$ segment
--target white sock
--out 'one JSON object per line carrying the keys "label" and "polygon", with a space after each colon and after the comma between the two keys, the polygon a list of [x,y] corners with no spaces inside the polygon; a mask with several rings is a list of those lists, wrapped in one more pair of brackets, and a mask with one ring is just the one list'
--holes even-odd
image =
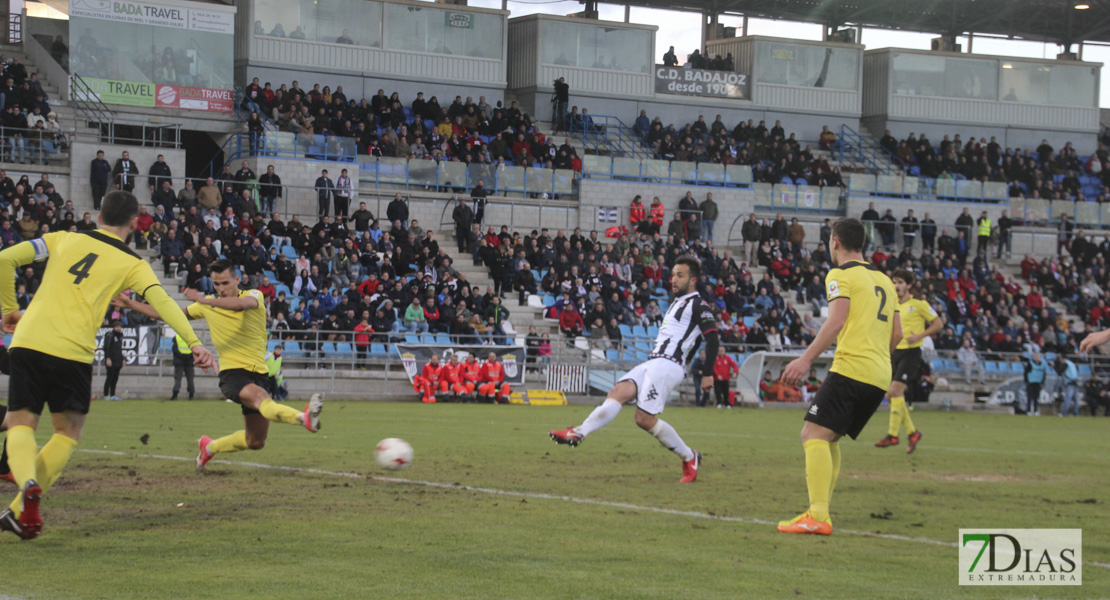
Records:
{"label": "white sock", "polygon": [[213,455],[214,453],[212,447],[213,442],[209,442],[206,446],[206,451],[209,455]]}
{"label": "white sock", "polygon": [[694,456],[693,450],[688,446],[685,443],[677,433],[674,428],[664,421],[659,419],[656,424],[648,431],[658,439],[663,446],[674,452],[685,461],[693,460]]}
{"label": "white sock", "polygon": [[612,398],[607,398],[601,405],[596,408],[576,430],[580,434],[585,436],[611,423],[618,415],[622,406],[620,402]]}

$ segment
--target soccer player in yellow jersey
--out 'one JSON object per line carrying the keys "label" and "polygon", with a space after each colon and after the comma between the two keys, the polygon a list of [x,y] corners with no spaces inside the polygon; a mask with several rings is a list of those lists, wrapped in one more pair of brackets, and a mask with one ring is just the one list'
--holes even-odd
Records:
{"label": "soccer player in yellow jersey", "polygon": [[806,376],[814,359],[836,341],[836,348],[830,372],[818,390],[806,416],[801,434],[806,461],[806,476],[810,505],[807,511],[788,521],[779,522],[779,532],[830,535],[832,531],[829,503],[840,469],[839,439],[846,434],[855,440],[881,402],[891,381],[891,353],[901,339],[902,333],[894,287],[890,279],[877,268],[863,260],[862,252],[865,236],[863,224],[855,218],[841,218],[833,226],[830,243],[831,256],[837,265],[825,276],[829,314],[814,340],[803,354],[788,365],[780,378],[787,385],[795,385]]}
{"label": "soccer player in yellow jersey", "polygon": [[[206,464],[215,454],[262,448],[267,438],[270,421],[302,426],[314,433],[320,429],[321,394],[313,394],[303,412],[273,401],[266,357],[267,353],[266,307],[263,294],[257,290],[240,291],[239,286],[240,279],[237,267],[225,258],[209,264],[209,271],[217,296],[207,298],[195,289],[186,289],[185,296],[193,302],[183,310],[188,319],[207,319],[219,359],[219,382],[221,392],[229,399],[241,405],[245,429],[216,440],[203,435],[198,441],[197,472],[203,471]],[[130,308],[154,318],[159,317],[149,306],[120,296],[115,305]]]}
{"label": "soccer player in yellow jersey", "polygon": [[890,413],[888,434],[876,443],[876,447],[883,448],[898,445],[900,428],[904,425],[908,438],[907,453],[913,453],[922,435],[913,423],[906,406],[905,395],[907,387],[917,381],[921,374],[922,362],[921,346],[924,339],[939,332],[944,325],[928,302],[913,297],[912,290],[915,279],[913,273],[903,268],[894,272],[892,279],[898,298],[898,306],[903,336],[892,356],[892,367],[893,377],[887,396],[890,403]]}
{"label": "soccer player in yellow jersey", "polygon": [[[135,230],[139,208],[137,198],[127,191],[113,191],[103,199],[98,230],[81,232],[52,232],[0,252],[0,304],[3,330],[14,333],[10,354],[11,364],[7,444],[11,473],[21,490],[15,500],[0,516],[0,528],[30,540],[41,532],[40,497],[53,485],[76,448],[90,406],[92,366],[96,333],[111,300],[126,288],[141,294],[150,302],[151,314],[160,315],[191,348],[195,364],[206,370],[213,364],[213,356],[201,345],[193,329],[161,285],[148,263],[136,254],[124,242]],[[18,266],[48,259],[40,288],[25,313],[19,311],[15,293],[15,272]],[[45,406],[50,410],[55,434],[39,451],[34,434]]]}

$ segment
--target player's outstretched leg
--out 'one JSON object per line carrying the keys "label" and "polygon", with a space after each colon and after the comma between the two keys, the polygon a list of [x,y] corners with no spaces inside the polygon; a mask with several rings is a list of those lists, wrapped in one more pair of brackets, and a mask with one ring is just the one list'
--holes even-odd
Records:
{"label": "player's outstretched leg", "polygon": [[269,421],[294,425],[302,425],[309,431],[314,433],[320,430],[320,423],[319,416],[322,410],[323,399],[321,394],[314,394],[302,411],[274,402],[268,395],[262,400],[257,409]]}
{"label": "player's outstretched leg", "polygon": [[622,405],[636,398],[637,387],[634,382],[625,380],[617,383],[610,391],[605,401],[591,412],[580,426],[559,430],[548,431],[550,438],[560,444],[564,444],[575,447],[589,434],[611,423],[619,415]]}

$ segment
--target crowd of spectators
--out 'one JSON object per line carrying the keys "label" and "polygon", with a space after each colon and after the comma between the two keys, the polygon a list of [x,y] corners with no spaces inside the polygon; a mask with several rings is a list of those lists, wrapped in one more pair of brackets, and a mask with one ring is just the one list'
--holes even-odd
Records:
{"label": "crowd of spectators", "polygon": [[38,79],[38,73],[29,73],[17,57],[9,58],[0,54],[0,136],[0,158],[3,162],[47,165],[50,155],[57,151],[68,147],[68,137],[58,121],[48,102],[49,98]]}
{"label": "crowd of spectators", "polygon": [[[444,108],[435,95],[426,99],[422,91],[407,105],[396,91],[388,96],[380,89],[370,100],[349,98],[340,85],[334,89],[316,84],[307,93],[294,81],[275,90],[269,82],[262,84],[255,78],[244,90],[243,108],[252,111],[246,123],[253,140],[263,135],[269,120],[280,130],[294,133],[302,140],[324,135],[329,154],[352,156],[382,156],[415,159],[462,161],[466,164],[509,165],[581,170],[581,160],[567,139],[562,145],[535,129],[530,117],[513,100],[507,108],[499,101],[492,105],[481,95],[476,103],[471,97],[458,96]],[[576,108],[570,118],[588,120],[586,111],[579,115]]]}
{"label": "crowd of spectators", "polygon": [[1089,156],[1081,157],[1070,141],[1057,151],[1046,139],[1034,149],[1004,148],[993,135],[990,139],[970,137],[965,142],[959,134],[944,136],[936,147],[923,132],[919,137],[911,132],[906,139],[899,141],[887,129],[879,144],[891,153],[904,170],[912,175],[940,179],[962,179],[1009,184],[1009,197],[1060,200],[1110,202],[1110,156],[1105,145]]}
{"label": "crowd of spectators", "polygon": [[[844,186],[839,167],[831,166],[825,157],[817,155],[811,145],[802,146],[793,132],[787,134],[779,119],[769,129],[765,121],[742,120],[732,127],[724,122],[721,115],[717,115],[711,124],[700,114],[696,121],[678,128],[674,124],[664,125],[659,117],[650,120],[645,110],[641,110],[633,127],[660,160],[689,161],[703,163],[736,164],[752,166],[753,181],[840,187]],[[824,132],[832,133],[825,126]]]}
{"label": "crowd of spectators", "polygon": [[[686,61],[680,65],[684,68],[724,71],[734,71],[734,60],[730,52],[723,59],[719,54],[712,57],[702,54],[700,49],[694,49],[692,53],[688,54]],[[678,58],[675,52],[674,46],[670,46],[668,52],[663,55],[663,66],[672,67],[680,66]]]}

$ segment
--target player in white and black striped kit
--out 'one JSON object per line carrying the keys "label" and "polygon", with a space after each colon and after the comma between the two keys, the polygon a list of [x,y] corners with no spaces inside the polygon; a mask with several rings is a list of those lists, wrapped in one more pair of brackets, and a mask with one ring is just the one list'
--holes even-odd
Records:
{"label": "player in white and black striped kit", "polygon": [[674,297],[663,321],[649,360],[626,373],[610,391],[605,402],[594,410],[580,426],[548,432],[556,443],[577,446],[587,435],[614,421],[624,404],[636,403],[635,423],[656,438],[665,446],[683,459],[683,483],[695,482],[701,461],[700,453],[690,448],[670,425],[658,417],[672,391],[686,377],[685,368],[696,354],[703,338],[707,346],[700,387],[709,391],[713,386],[712,368],[718,352],[719,342],[715,316],[696,291],[701,278],[700,262],[692,256],[683,256],[676,260],[672,273],[671,286]]}

